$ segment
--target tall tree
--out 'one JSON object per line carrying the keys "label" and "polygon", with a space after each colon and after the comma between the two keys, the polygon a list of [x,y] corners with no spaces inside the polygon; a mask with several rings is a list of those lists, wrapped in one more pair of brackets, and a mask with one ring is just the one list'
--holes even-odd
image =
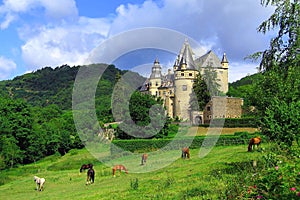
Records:
{"label": "tall tree", "polygon": [[300,41],[299,37],[300,33],[300,5],[299,0],[261,0],[261,4],[264,6],[274,6],[275,10],[273,14],[258,27],[258,31],[265,34],[271,30],[278,30],[277,36],[270,40],[270,48],[264,51],[256,53],[255,55],[258,56],[262,55],[262,59],[260,65],[260,69],[267,71],[277,67],[283,68],[285,71],[292,66],[296,67],[300,67]]}
{"label": "tall tree", "polygon": [[[203,110],[206,105],[209,101],[211,97],[210,92],[206,83],[202,77],[203,76],[199,73],[196,78],[193,85],[193,90],[195,95],[192,95],[190,103],[191,105],[191,109],[194,110],[198,110],[196,109]],[[196,98],[198,99],[195,99]]]}
{"label": "tall tree", "polygon": [[284,143],[285,143],[289,148],[294,140],[299,138],[299,123],[294,122],[299,120],[300,90],[299,84],[300,86],[300,58],[299,51],[300,41],[299,37],[300,31],[300,9],[299,0],[261,0],[261,4],[264,6],[274,6],[275,10],[271,17],[263,22],[258,28],[258,31],[265,33],[273,29],[278,30],[278,34],[270,42],[270,48],[255,55],[262,55],[262,58],[260,68],[263,72],[263,78],[255,86],[253,97],[253,104],[260,110],[262,133],[269,136],[273,140]]}
{"label": "tall tree", "polygon": [[217,71],[211,66],[213,65],[209,65],[205,67],[203,75],[203,79],[205,82],[207,86],[211,96],[219,96],[221,95],[220,86],[222,86],[218,83],[217,78]]}

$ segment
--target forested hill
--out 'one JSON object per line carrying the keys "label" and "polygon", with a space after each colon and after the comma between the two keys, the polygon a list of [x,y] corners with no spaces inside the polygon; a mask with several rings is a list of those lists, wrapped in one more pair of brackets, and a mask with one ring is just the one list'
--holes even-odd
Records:
{"label": "forested hill", "polygon": [[251,104],[251,97],[253,96],[254,92],[254,88],[255,84],[261,80],[263,76],[262,75],[261,73],[258,73],[244,77],[243,78],[239,80],[229,84],[229,90],[227,94],[229,96],[235,97],[239,97],[244,99],[244,105],[246,106],[250,106]]}
{"label": "forested hill", "polygon": [[[12,80],[0,81],[0,96],[9,96],[14,99],[23,99],[27,102],[33,106],[41,106],[43,107],[49,105],[54,104],[58,105],[60,109],[66,110],[71,109],[72,103],[72,93],[74,81],[76,77],[78,71],[80,67],[107,67],[105,71],[100,80],[101,84],[101,90],[104,95],[111,94],[112,89],[115,83],[116,77],[123,74],[128,71],[120,70],[113,65],[99,64],[95,64],[90,66],[75,66],[71,67],[67,65],[63,65],[59,67],[54,68],[48,67],[43,68],[32,73],[25,74],[21,76],[16,77]],[[97,96],[96,98],[100,98],[102,99],[106,97],[104,97]],[[138,76],[140,80],[139,81],[145,78]]]}

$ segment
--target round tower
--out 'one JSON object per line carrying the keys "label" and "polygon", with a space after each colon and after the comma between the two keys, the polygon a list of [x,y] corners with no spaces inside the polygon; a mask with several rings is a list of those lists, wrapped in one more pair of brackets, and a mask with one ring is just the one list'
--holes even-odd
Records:
{"label": "round tower", "polygon": [[162,69],[159,62],[157,58],[156,58],[153,65],[152,70],[149,81],[149,90],[150,94],[155,96],[159,96],[158,92],[158,88],[161,86],[162,82]]}
{"label": "round tower", "polygon": [[229,63],[225,52],[223,55],[223,57],[221,62],[222,68],[222,72],[223,70],[221,79],[222,81],[222,87],[224,87],[220,89],[225,93],[229,92],[228,91],[228,73]]}
{"label": "round tower", "polygon": [[174,111],[175,115],[176,116],[185,121],[190,121],[191,115],[190,103],[191,96],[193,92],[193,84],[195,79],[199,72],[198,71],[194,62],[192,55],[193,53],[189,44],[186,40],[185,42],[179,56],[180,63],[177,65],[177,69],[174,71],[175,77],[175,82],[174,80],[175,89],[174,94],[175,92],[175,107]]}

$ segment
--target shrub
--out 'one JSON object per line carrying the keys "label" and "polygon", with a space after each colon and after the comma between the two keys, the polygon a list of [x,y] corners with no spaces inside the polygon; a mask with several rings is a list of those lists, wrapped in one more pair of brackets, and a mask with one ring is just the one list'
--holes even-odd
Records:
{"label": "shrub", "polygon": [[135,180],[131,180],[130,185],[131,189],[136,190],[138,190],[138,186],[139,186],[137,177]]}

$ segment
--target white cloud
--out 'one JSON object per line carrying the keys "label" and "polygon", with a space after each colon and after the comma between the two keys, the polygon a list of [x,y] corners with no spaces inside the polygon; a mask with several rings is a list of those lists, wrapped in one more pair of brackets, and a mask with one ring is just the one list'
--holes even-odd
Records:
{"label": "white cloud", "polygon": [[[17,0],[6,0],[0,7],[0,28],[5,29],[9,27],[12,22],[18,19],[23,21],[22,27],[17,28],[20,38],[24,43],[21,48],[22,52],[22,57],[25,63],[27,70],[34,70],[37,68],[45,66],[56,66],[64,64],[77,65],[83,63],[90,51],[98,45],[107,35],[110,25],[110,19],[102,18],[91,18],[78,16],[78,11],[76,5],[75,0]],[[31,16],[30,21],[26,21],[27,16]],[[26,19],[21,19],[22,16]]]}
{"label": "white cloud", "polygon": [[6,58],[2,56],[0,56],[0,79],[4,79],[9,77],[9,75],[12,71],[16,69],[16,64],[10,59]]}
{"label": "white cloud", "polygon": [[76,23],[68,24],[64,24],[52,27],[44,26],[37,30],[32,30],[28,29],[27,31],[33,31],[33,35],[30,35],[32,32],[26,33],[26,39],[25,43],[22,47],[22,56],[28,68],[33,69],[44,66],[56,66],[64,64],[75,65],[84,64],[87,57],[91,50],[99,44],[107,35],[109,25],[106,19],[93,19],[82,17]]}
{"label": "white cloud", "polygon": [[78,11],[76,7],[76,4],[74,0],[50,0],[52,1],[46,0],[7,0],[3,1],[3,5],[0,6],[0,17],[1,15],[5,16],[4,19],[0,19],[2,21],[0,28],[5,30],[11,23],[17,19],[20,14],[28,14],[30,15],[32,10],[36,9],[41,8],[43,9],[45,13],[42,13],[47,17],[52,19],[67,20],[74,20],[78,15]]}
{"label": "white cloud", "polygon": [[[47,66],[55,66],[63,64],[75,65],[84,63],[85,58],[101,51],[88,53],[103,41],[119,34],[136,28],[157,27],[176,31],[196,40],[200,45],[194,51],[197,57],[202,55],[206,51],[212,49],[219,55],[226,51],[232,69],[230,73],[231,81],[243,74],[251,73],[256,69],[253,65],[245,63],[244,59],[247,55],[266,48],[267,38],[257,33],[256,27],[271,14],[272,9],[262,7],[259,0],[245,0],[241,1],[235,0],[191,0],[187,1],[177,0],[163,0],[157,1],[147,0],[143,3],[138,5],[130,4],[123,4],[116,8],[114,15],[109,14],[107,18],[90,18],[78,15],[78,11],[74,0],[5,0],[0,7],[0,29],[6,29],[12,23],[25,15],[34,15],[34,11],[42,11],[42,15],[34,18],[43,18],[43,20],[30,21],[18,28],[19,34],[24,43],[21,48],[23,58],[28,70],[34,70],[38,67]],[[153,37],[157,43],[153,46],[165,46],[169,42],[175,40],[165,35]],[[183,41],[181,37],[176,44],[170,44],[173,52],[178,53]],[[129,41],[125,39],[119,42],[124,46]],[[137,42],[147,36],[139,34]],[[115,49],[115,51],[122,51],[122,49]],[[139,46],[137,43],[132,46]]]}
{"label": "white cloud", "polygon": [[[241,76],[237,74],[245,74],[255,72],[255,67],[251,64],[245,63],[244,58],[249,55],[258,51],[265,50],[268,46],[269,36],[265,36],[257,32],[257,28],[262,21],[267,19],[272,12],[274,8],[266,8],[261,6],[259,0],[245,0],[241,1],[235,0],[211,0],[213,1],[197,0],[186,1],[178,0],[162,0],[159,4],[153,1],[145,1],[141,6],[128,4],[120,5],[116,10],[117,15],[113,21],[110,31],[110,37],[131,29],[149,27],[160,27],[167,28],[181,32],[196,40],[205,49],[209,48],[215,51],[217,55],[222,55],[225,51],[234,69],[239,70],[236,72],[231,69],[232,78]],[[168,42],[169,38],[165,37],[163,42]],[[244,66],[237,68],[235,63],[240,63],[239,66]]]}

